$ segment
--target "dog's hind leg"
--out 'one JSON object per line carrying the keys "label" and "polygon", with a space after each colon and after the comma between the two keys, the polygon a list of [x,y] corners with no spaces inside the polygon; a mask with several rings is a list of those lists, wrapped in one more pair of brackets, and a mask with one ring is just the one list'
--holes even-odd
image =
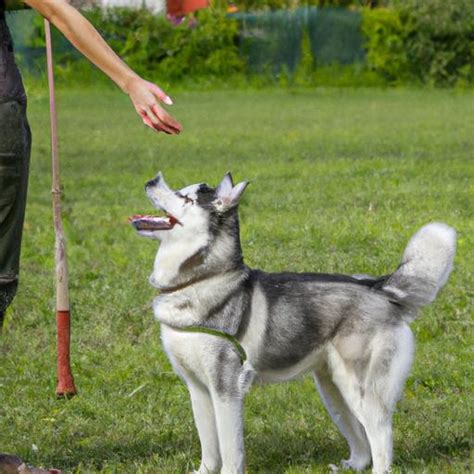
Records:
{"label": "dog's hind leg", "polygon": [[350,456],[348,460],[343,460],[342,463],[343,468],[350,468],[356,470],[362,470],[368,466],[371,460],[371,456],[370,447],[363,427],[349,408],[337,385],[332,381],[331,376],[326,365],[314,371],[315,382],[321,397],[326,407],[334,422],[346,439],[350,448]]}
{"label": "dog's hind leg", "polygon": [[410,329],[407,325],[402,325],[389,334],[383,334],[373,339],[372,346],[372,356],[365,379],[365,395],[361,401],[360,420],[364,426],[371,446],[374,474],[381,474],[389,472],[392,459],[392,415],[412,365],[414,349],[414,339]]}
{"label": "dog's hind leg", "polygon": [[218,435],[213,405],[211,397],[206,387],[194,382],[187,383],[191,398],[194,417],[200,440],[202,453],[200,469],[195,474],[205,474],[218,473],[221,467],[221,457],[219,447]]}
{"label": "dog's hind leg", "polygon": [[328,351],[328,360],[332,373],[334,381],[341,391],[347,404],[363,426],[370,445],[374,474],[384,474],[389,472],[392,460],[392,415],[411,366],[413,355],[413,336],[408,326],[402,325],[397,328],[382,332],[371,337],[370,341],[366,341],[370,357],[367,363],[359,366],[352,360],[344,360],[344,356],[334,347]]}

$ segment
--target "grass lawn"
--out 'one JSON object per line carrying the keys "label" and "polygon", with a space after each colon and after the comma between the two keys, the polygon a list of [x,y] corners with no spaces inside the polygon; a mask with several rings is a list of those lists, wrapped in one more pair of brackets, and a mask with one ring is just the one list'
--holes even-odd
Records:
{"label": "grass lawn", "polygon": [[[151,301],[155,293],[148,283],[157,244],[137,236],[126,222],[129,214],[152,211],[142,187],[160,169],[172,187],[203,181],[214,184],[230,169],[236,179],[252,179],[241,206],[242,238],[247,265],[273,271],[285,270],[383,274],[395,270],[409,236],[428,221],[444,221],[458,229],[459,237],[455,271],[437,300],[412,326],[417,340],[416,361],[394,419],[395,472],[472,472],[471,453],[473,409],[472,388],[473,191],[474,95],[449,91],[358,90],[185,92],[172,94],[177,104],[172,109],[186,129],[180,137],[156,135],[140,123],[123,95],[113,90],[62,91],[58,94],[65,225],[68,237],[73,321],[73,369],[80,395],[69,401],[55,399],[55,335],[48,109],[46,93],[39,89],[30,98],[29,114],[34,136],[29,199],[24,239],[21,288],[1,337],[0,398],[0,451],[16,453],[33,464],[60,467],[67,473],[185,473],[198,466],[200,451],[186,388],[174,374],[161,348],[158,325],[152,320]],[[327,465],[348,456],[347,446],[323,408],[310,377],[287,384],[254,388],[246,400],[246,443],[248,473],[327,473]]]}

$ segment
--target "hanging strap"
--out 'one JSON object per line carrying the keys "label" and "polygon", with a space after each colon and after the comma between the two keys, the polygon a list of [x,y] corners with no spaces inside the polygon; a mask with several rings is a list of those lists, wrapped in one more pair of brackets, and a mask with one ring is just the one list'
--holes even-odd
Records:
{"label": "hanging strap", "polygon": [[218,337],[225,339],[231,343],[239,354],[242,365],[247,359],[247,355],[245,350],[238,340],[233,336],[223,331],[218,330],[204,327],[196,326],[191,326],[182,328],[173,327],[173,329],[179,331],[183,332],[198,333],[202,333]]}

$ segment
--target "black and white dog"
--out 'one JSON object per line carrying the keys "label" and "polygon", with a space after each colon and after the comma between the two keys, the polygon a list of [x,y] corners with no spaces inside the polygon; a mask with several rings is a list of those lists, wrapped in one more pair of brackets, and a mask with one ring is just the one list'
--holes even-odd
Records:
{"label": "black and white dog", "polygon": [[[421,307],[433,301],[450,274],[455,252],[456,232],[443,223],[431,223],[419,230],[409,242],[399,267],[393,274],[379,278],[311,273],[267,273],[249,268],[244,264],[240,241],[237,205],[248,183],[233,184],[229,173],[215,189],[205,184],[195,184],[175,192],[170,189],[161,174],[146,184],[146,192],[155,207],[165,212],[163,216],[135,216],[130,220],[140,234],[161,241],[149,282],[160,291],[153,304],[155,317],[160,322],[163,345],[173,366],[188,387],[202,450],[202,460],[198,473],[243,473],[245,461],[243,435],[243,399],[253,381],[282,382],[312,371],[323,401],[350,446],[350,458],[342,462],[343,467],[362,470],[372,462],[374,474],[389,472],[392,458],[392,414],[412,364],[415,341],[409,326]],[[199,328],[210,328],[217,331],[201,332]]]}

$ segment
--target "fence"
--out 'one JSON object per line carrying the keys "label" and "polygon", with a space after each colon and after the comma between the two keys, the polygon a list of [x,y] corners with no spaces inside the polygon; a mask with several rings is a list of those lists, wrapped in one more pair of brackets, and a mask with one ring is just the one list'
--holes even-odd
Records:
{"label": "fence", "polygon": [[[302,57],[302,44],[305,33],[309,36],[310,48],[317,65],[324,65],[333,63],[348,64],[365,61],[364,38],[361,32],[361,12],[341,8],[324,8],[308,7],[294,10],[269,11],[260,13],[240,13],[231,15],[239,24],[238,46],[242,57],[246,61],[249,72],[278,74],[284,66],[290,73],[296,69]],[[31,11],[25,11],[18,13],[8,14],[7,19],[14,37],[15,49],[21,67],[31,72],[44,69],[44,50],[38,36],[36,42],[31,40],[36,34],[33,23],[35,13]],[[54,32],[55,52],[61,55],[61,61],[67,60],[73,62],[80,56],[63,36]]]}
{"label": "fence", "polygon": [[297,68],[302,56],[301,44],[306,31],[309,35],[311,50],[317,65],[324,65],[333,63],[348,64],[361,61],[365,59],[364,40],[361,31],[361,24],[362,18],[360,12],[337,8],[318,8],[314,7],[268,12],[258,14],[246,13],[233,16],[240,22],[240,49],[243,55],[247,60],[250,71],[255,72],[270,71],[276,73],[284,66],[291,72]]}

